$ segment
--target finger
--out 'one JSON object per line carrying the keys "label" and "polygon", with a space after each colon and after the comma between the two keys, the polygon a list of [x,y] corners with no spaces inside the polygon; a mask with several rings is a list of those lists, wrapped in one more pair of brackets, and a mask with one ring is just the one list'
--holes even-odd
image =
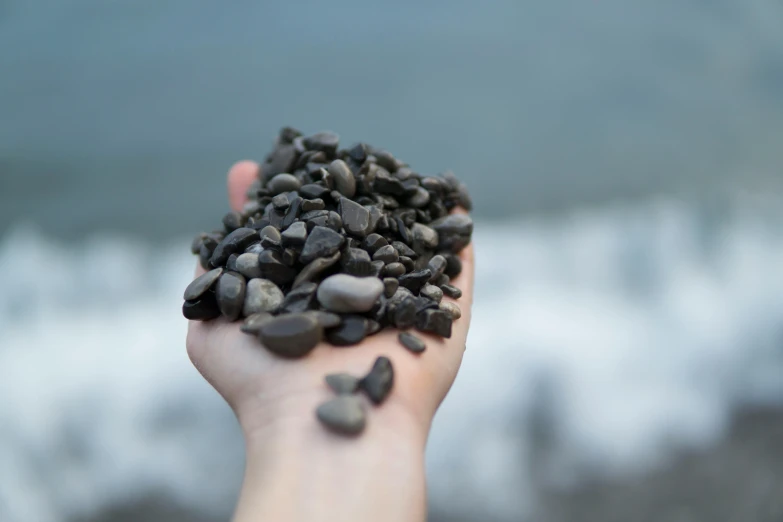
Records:
{"label": "finger", "polygon": [[259,169],[259,165],[252,161],[242,161],[235,164],[230,170],[228,174],[228,192],[230,205],[233,210],[237,211],[241,211],[247,199],[246,193],[253,181],[257,179]]}

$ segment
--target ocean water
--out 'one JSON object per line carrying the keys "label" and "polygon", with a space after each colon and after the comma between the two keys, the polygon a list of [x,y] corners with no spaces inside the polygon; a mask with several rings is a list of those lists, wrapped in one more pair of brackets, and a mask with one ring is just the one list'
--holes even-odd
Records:
{"label": "ocean water", "polygon": [[[720,438],[734,409],[746,404],[783,404],[783,200],[774,196],[736,196],[708,204],[666,199],[500,223],[478,220],[476,230],[477,273],[474,318],[462,371],[435,422],[426,458],[433,511],[518,521],[536,507],[536,490],[542,483],[564,488],[591,477],[618,476],[663,465],[678,449],[704,446]],[[69,245],[31,225],[16,225],[0,242],[0,273],[7,274],[0,297],[0,500],[0,519],[9,522],[64,522],[139,498],[158,496],[221,517],[233,507],[242,472],[242,438],[230,411],[189,364],[184,347],[185,322],[178,308],[194,262],[187,252],[187,237],[158,246],[124,237],[98,236]]]}

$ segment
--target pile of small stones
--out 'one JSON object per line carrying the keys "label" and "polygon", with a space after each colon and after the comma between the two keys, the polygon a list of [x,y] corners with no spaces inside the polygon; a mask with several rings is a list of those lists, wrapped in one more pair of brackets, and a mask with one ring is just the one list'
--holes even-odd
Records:
{"label": "pile of small stones", "polygon": [[[220,230],[197,235],[191,247],[206,272],[194,280],[184,292],[183,314],[187,319],[205,321],[222,316],[231,321],[243,319],[242,331],[257,337],[266,349],[285,358],[305,357],[322,340],[336,346],[354,345],[387,327],[399,328],[399,342],[411,352],[420,353],[427,349],[423,340],[407,330],[414,329],[445,338],[451,337],[452,322],[462,316],[458,306],[442,297],[459,298],[462,292],[449,282],[463,270],[458,253],[470,243],[474,223],[466,213],[450,213],[455,207],[471,210],[470,198],[465,186],[450,171],[438,176],[422,176],[384,150],[362,143],[340,150],[338,135],[327,131],[307,136],[292,128],[284,127],[247,194],[248,200],[242,211],[225,214]],[[394,374],[389,360],[382,356],[365,379],[354,378],[327,376],[327,383],[339,396],[318,408],[317,417],[336,433],[359,433],[364,426],[364,417],[352,393],[362,389],[376,405],[382,403],[391,389]]]}

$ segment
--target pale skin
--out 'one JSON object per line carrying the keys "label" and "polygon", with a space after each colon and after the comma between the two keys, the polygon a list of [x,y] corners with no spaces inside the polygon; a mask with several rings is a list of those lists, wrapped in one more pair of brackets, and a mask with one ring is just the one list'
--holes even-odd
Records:
{"label": "pale skin", "polygon": [[[303,359],[285,360],[263,349],[257,339],[240,332],[239,323],[228,323],[221,319],[208,322],[190,322],[187,340],[188,356],[205,379],[223,396],[235,413],[242,428],[246,446],[246,467],[243,485],[233,522],[422,521],[426,519],[426,497],[424,451],[433,416],[453,383],[462,360],[470,319],[473,294],[473,251],[471,245],[460,253],[464,271],[452,283],[464,292],[458,302],[463,316],[454,323],[451,339],[442,339],[418,333],[428,345],[424,354],[412,354],[399,344],[396,330],[387,330],[366,339],[358,346],[339,348],[323,343]],[[380,354],[391,359],[395,373],[395,385],[387,401],[378,407],[365,400],[368,414],[367,427],[359,437],[351,438],[330,433],[317,420],[314,413],[317,406],[335,395],[324,383],[325,374],[345,372],[358,376],[366,374]],[[258,164],[246,160],[233,166],[228,175],[228,191],[231,208],[240,211],[246,200],[245,192],[258,173]]]}

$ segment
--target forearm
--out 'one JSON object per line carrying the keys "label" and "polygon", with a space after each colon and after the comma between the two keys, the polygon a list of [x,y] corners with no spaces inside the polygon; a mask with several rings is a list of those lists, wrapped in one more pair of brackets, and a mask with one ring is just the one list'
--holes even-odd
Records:
{"label": "forearm", "polygon": [[331,521],[418,522],[426,519],[426,501],[424,463],[425,428],[412,421],[409,415],[394,411],[395,406],[389,403],[389,407],[371,411],[366,431],[356,438],[334,435],[326,431],[315,419],[312,410],[277,421],[245,429],[247,444],[247,464],[244,483],[233,522],[312,522]]}

